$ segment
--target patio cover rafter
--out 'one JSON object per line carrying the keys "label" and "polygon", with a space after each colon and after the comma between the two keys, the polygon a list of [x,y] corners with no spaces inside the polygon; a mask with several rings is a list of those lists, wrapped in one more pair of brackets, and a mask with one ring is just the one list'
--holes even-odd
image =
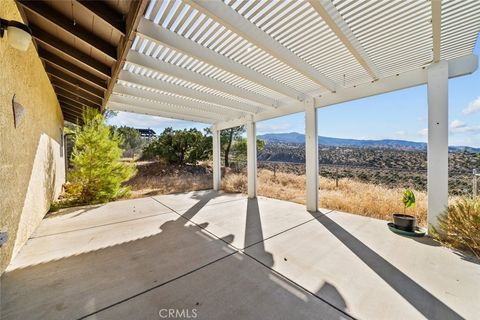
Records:
{"label": "patio cover rafter", "polygon": [[68,82],[68,81],[61,77],[57,74],[53,74],[49,73],[50,79],[52,85],[63,89],[73,94],[91,102],[92,103],[98,106],[101,106],[102,104],[103,99],[88,92],[87,92],[83,89],[79,88],[79,87]]}
{"label": "patio cover rafter", "polygon": [[431,0],[432,10],[432,29],[433,51],[433,62],[437,62],[440,61],[441,43],[441,8],[442,4],[441,0]]}
{"label": "patio cover rafter", "polygon": [[[372,83],[367,83],[342,90],[342,94],[332,93],[327,93],[319,97],[315,98],[315,107],[319,108],[363,98],[389,92],[421,85],[427,83],[427,72],[426,68],[422,68],[394,76],[384,78]],[[476,55],[471,54],[466,56],[454,59],[448,61],[449,78],[452,78],[473,73],[478,68],[478,59]],[[291,114],[304,111],[304,103],[292,103],[287,107],[254,115],[253,121],[259,121],[266,120]],[[245,117],[241,119],[235,119],[222,123],[217,124],[218,130],[221,130],[245,124],[252,119],[249,117]]]}
{"label": "patio cover rafter", "polygon": [[245,114],[225,107],[183,98],[181,97],[149,91],[142,89],[133,87],[118,85],[115,92],[119,94],[133,96],[140,98],[144,98],[155,101],[159,103],[163,103],[180,106],[193,109],[200,112],[215,113],[226,115],[230,117],[239,117]]}
{"label": "patio cover rafter", "polygon": [[206,93],[183,86],[160,80],[125,71],[122,71],[119,76],[119,80],[123,80],[132,83],[147,87],[153,88],[161,91],[168,92],[187,97],[200,100],[205,102],[222,106],[226,108],[249,113],[254,113],[258,110],[256,107],[245,105],[232,100]]}
{"label": "patio cover rafter", "polygon": [[333,92],[337,91],[338,85],[332,80],[308,64],[263,31],[235,11],[229,6],[220,1],[211,1],[185,0],[183,1],[200,12],[219,22],[229,29],[271,55],[312,80],[319,85]]}
{"label": "patio cover rafter", "polygon": [[66,72],[70,73],[76,77],[85,81],[102,89],[106,89],[107,81],[77,66],[76,65],[61,58],[59,56],[40,47],[38,47],[38,52],[41,59],[64,70]]}
{"label": "patio cover rafter", "polygon": [[77,93],[79,92],[72,92],[71,90],[67,89],[60,85],[56,82],[52,82],[52,83],[54,90],[58,97],[63,97],[77,102],[88,107],[94,108],[98,108],[100,106],[96,103],[94,103],[84,98]]}
{"label": "patio cover rafter", "polygon": [[38,41],[67,55],[76,61],[87,67],[92,69],[101,74],[109,78],[112,76],[110,68],[104,64],[94,59],[90,56],[80,51],[58,38],[43,30],[39,27],[31,23],[30,26],[33,34],[32,36]]}
{"label": "patio cover rafter", "polygon": [[75,0],[79,3],[85,7],[95,15],[109,24],[113,27],[120,32],[125,35],[126,31],[125,21],[124,16],[113,10],[110,6],[107,5],[105,1],[91,0]]}
{"label": "patio cover rafter", "polygon": [[102,99],[103,99],[105,89],[102,90],[83,81],[75,77],[68,74],[53,64],[46,62],[45,65],[45,71],[50,75],[65,81],[78,88],[84,90],[88,94],[90,93]]}
{"label": "patio cover rafter", "polygon": [[367,54],[360,43],[357,39],[333,4],[330,0],[309,0],[310,5],[312,6],[330,28],[345,46],[352,54],[367,72],[371,75],[374,80],[381,78],[381,73]]}
{"label": "patio cover rafter", "polygon": [[100,38],[86,29],[79,25],[72,24],[70,19],[69,19],[59,12],[50,7],[46,2],[40,1],[32,1],[18,0],[18,3],[28,10],[49,21],[53,24],[95,48],[95,49],[100,51],[112,59],[117,60],[117,54],[115,46],[114,46]]}
{"label": "patio cover rafter", "polygon": [[[216,121],[220,121],[227,118],[225,116],[217,113],[210,112],[206,112],[196,109],[178,105],[174,105],[155,101],[151,101],[143,99],[139,99],[134,96],[132,96],[113,94],[109,102],[109,103],[125,105],[137,106],[146,110],[155,111],[173,114],[177,116],[182,115],[187,115],[194,119],[198,119],[205,123],[212,123]],[[192,121],[197,121],[195,120],[189,120]],[[205,120],[209,120],[208,122]]]}
{"label": "patio cover rafter", "polygon": [[139,113],[139,112],[143,114],[161,117],[179,119],[177,120],[191,121],[208,124],[212,124],[216,121],[205,117],[197,116],[193,116],[189,114],[174,112],[172,112],[161,110],[141,107],[141,106],[123,103],[109,102],[109,109],[113,110],[120,111],[135,113]]}
{"label": "patio cover rafter", "polygon": [[242,77],[279,93],[287,97],[297,100],[303,101],[305,98],[305,94],[296,90],[293,88],[277,81],[230,59],[214,51],[207,48],[156,24],[148,19],[142,19],[139,24],[138,33],[154,42],[160,43],[170,48],[183,53],[214,66]]}
{"label": "patio cover rafter", "polygon": [[142,67],[186,81],[192,82],[213,89],[217,90],[249,100],[260,105],[264,108],[268,108],[272,109],[278,107],[278,101],[273,99],[232,85],[201,74],[176,65],[168,63],[140,53],[132,50],[127,57],[128,62]]}
{"label": "patio cover rafter", "polygon": [[76,101],[60,96],[59,95],[58,100],[59,102],[70,106],[74,109],[84,111],[86,107],[86,106]]}

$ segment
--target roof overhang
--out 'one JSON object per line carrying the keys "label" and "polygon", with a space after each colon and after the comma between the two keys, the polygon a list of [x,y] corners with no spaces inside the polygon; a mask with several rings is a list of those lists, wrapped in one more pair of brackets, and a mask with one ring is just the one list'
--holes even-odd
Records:
{"label": "roof overhang", "polygon": [[81,123],[83,111],[88,107],[103,110],[116,82],[119,73],[122,68],[127,54],[131,46],[139,22],[149,2],[148,0],[123,1],[102,1],[80,0],[66,1],[44,0],[39,1],[17,0],[17,4],[25,21],[31,28],[36,48],[58,99],[65,120],[74,123]]}

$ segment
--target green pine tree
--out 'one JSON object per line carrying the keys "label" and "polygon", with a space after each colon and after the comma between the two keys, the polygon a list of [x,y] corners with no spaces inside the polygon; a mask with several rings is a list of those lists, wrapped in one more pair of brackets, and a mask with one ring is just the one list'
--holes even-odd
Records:
{"label": "green pine tree", "polygon": [[91,203],[106,202],[124,196],[129,192],[129,188],[123,187],[122,183],[130,179],[136,172],[135,166],[120,161],[123,151],[119,146],[122,141],[116,130],[111,131],[109,126],[106,125],[104,116],[94,109],[87,109],[84,114],[84,125],[74,130],[75,138],[75,142],[72,154],[72,162],[73,168],[69,174],[68,179],[70,183],[67,185],[66,190],[74,202],[82,203]]}

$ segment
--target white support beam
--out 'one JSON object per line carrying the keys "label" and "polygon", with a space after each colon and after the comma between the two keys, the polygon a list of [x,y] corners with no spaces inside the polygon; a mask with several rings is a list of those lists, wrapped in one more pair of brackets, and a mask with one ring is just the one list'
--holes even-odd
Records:
{"label": "white support beam", "polygon": [[154,42],[160,43],[170,48],[183,53],[214,66],[239,76],[296,100],[303,100],[306,95],[286,85],[266,76],[265,75],[236,62],[218,53],[173,32],[146,19],[142,19],[139,24],[138,33]]}
{"label": "white support beam", "polygon": [[[384,78],[377,81],[362,84],[342,90],[341,94],[331,93],[327,93],[319,97],[315,98],[317,108],[324,107],[380,94],[422,85],[427,83],[427,72],[426,68],[421,68],[397,75]],[[457,77],[473,73],[478,68],[478,57],[475,55],[469,55],[454,59],[448,61],[448,74],[449,78]],[[304,103],[290,103],[283,107],[271,111],[267,111],[254,115],[254,121],[261,121],[283,116],[304,111]],[[225,129],[246,123],[250,117],[246,117],[217,123],[217,126],[221,129]]]}
{"label": "white support beam", "polygon": [[431,0],[432,16],[432,34],[433,50],[433,62],[435,63],[440,61],[441,45],[441,12],[442,0]]}
{"label": "white support beam", "polygon": [[117,94],[132,96],[156,101],[159,103],[167,104],[185,107],[195,111],[202,112],[216,113],[229,116],[233,118],[240,117],[246,113],[238,112],[222,106],[214,105],[207,103],[200,102],[173,95],[162,94],[155,92],[145,90],[138,88],[125,86],[117,83],[113,92]]}
{"label": "white support beam", "polygon": [[135,51],[131,50],[126,58],[128,62],[163,74],[172,76],[179,79],[197,84],[252,101],[253,103],[260,104],[259,107],[263,108],[274,109],[279,106],[279,102],[276,100],[235,86],[227,83],[201,74],[187,69],[140,53]]}
{"label": "white support beam", "polygon": [[256,134],[256,123],[250,120],[247,124],[247,153],[248,189],[248,198],[255,198],[257,191],[257,157]]}
{"label": "white support beam", "polygon": [[[193,116],[186,114],[170,112],[162,110],[147,108],[143,107],[133,104],[123,103],[119,103],[115,102],[110,99],[107,105],[107,109],[142,114],[180,120],[197,122],[200,123],[210,124],[214,123],[214,120],[202,117]],[[113,98],[113,96],[110,97]]]}
{"label": "white support beam", "polygon": [[319,174],[318,143],[318,130],[317,109],[315,106],[315,100],[309,99],[304,102],[305,112],[305,154],[306,176],[306,207],[309,212],[318,212],[318,178]]}
{"label": "white support beam", "polygon": [[322,18],[324,21],[336,35],[339,39],[369,74],[376,80],[381,78],[381,73],[367,54],[343,18],[334,5],[331,0],[309,0],[311,5]]}
{"label": "white support beam", "polygon": [[213,160],[212,164],[213,172],[213,189],[218,192],[221,188],[221,155],[220,151],[221,147],[220,140],[220,130],[217,130],[215,126],[213,126],[212,131],[212,135],[213,139],[212,140]]}
{"label": "white support beam", "polygon": [[213,20],[220,23],[235,33],[289,66],[318,84],[323,87],[333,92],[338,90],[337,84],[332,80],[314,68],[278,42],[255,25],[239,14],[228,5],[220,1],[190,0],[183,0],[188,4]]}
{"label": "white support beam", "polygon": [[250,106],[237,102],[233,100],[203,92],[186,87],[144,76],[123,70],[119,76],[119,80],[121,80],[156,89],[161,91],[173,93],[179,95],[196,99],[228,108],[232,110],[244,112],[252,114],[258,111],[258,108],[254,106]]}
{"label": "white support beam", "polygon": [[448,205],[448,64],[445,60],[429,65],[428,72],[428,131],[427,170],[428,215],[428,226],[432,225],[438,229],[438,217]]}
{"label": "white support beam", "polygon": [[182,106],[169,104],[158,102],[141,99],[139,99],[133,96],[121,96],[117,94],[111,95],[110,101],[112,102],[134,106],[137,106],[145,109],[149,109],[153,111],[160,111],[173,114],[182,115],[187,115],[193,117],[191,118],[209,120],[208,122],[222,121],[226,119],[223,115],[216,113],[196,110]]}

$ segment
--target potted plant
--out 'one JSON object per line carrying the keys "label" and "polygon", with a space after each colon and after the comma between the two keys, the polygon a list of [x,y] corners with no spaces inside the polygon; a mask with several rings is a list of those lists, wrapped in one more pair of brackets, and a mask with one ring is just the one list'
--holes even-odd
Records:
{"label": "potted plant", "polygon": [[415,208],[415,195],[410,189],[406,189],[403,194],[402,202],[404,206],[403,214],[399,213],[394,213],[393,218],[394,224],[396,228],[404,231],[413,232],[415,231],[417,224],[416,217],[406,214],[406,208]]}

